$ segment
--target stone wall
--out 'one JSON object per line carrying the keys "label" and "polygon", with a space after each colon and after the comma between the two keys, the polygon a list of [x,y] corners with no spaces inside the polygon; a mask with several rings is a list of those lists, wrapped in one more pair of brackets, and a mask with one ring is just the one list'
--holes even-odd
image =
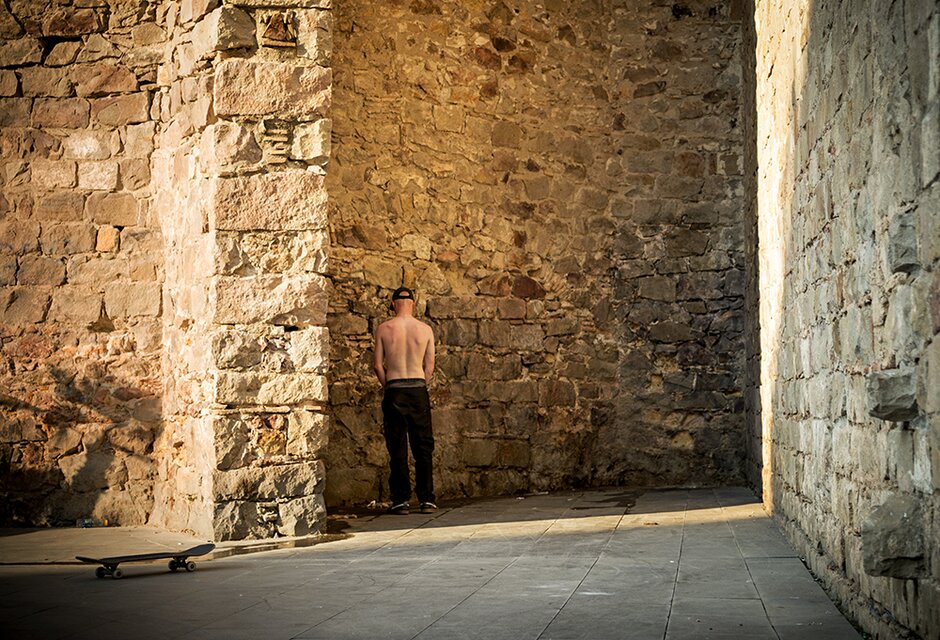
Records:
{"label": "stone wall", "polygon": [[153,504],[152,444],[161,424],[161,282],[163,278],[160,225],[151,203],[150,159],[154,136],[151,109],[165,37],[154,7],[146,3],[66,2],[28,2],[16,0],[0,4],[0,234],[0,438],[0,520],[14,523],[67,524],[79,517],[95,515],[128,524],[145,523]]}
{"label": "stone wall", "polygon": [[438,372],[431,391],[435,414],[437,484],[443,496],[498,494],[579,485],[708,483],[740,479],[743,471],[743,268],[739,42],[742,17],[737,4],[528,1],[429,2],[400,0],[380,3],[338,2],[334,41],[334,163],[328,179],[332,208],[331,402],[335,420],[327,456],[327,499],[337,504],[388,498],[378,387],[371,370],[371,334],[387,315],[389,291],[403,283],[417,287],[419,315],[434,327],[438,342]]}
{"label": "stone wall", "polygon": [[876,638],[940,637],[940,294],[938,212],[940,197],[940,8],[935,1],[849,2],[806,0],[799,2],[756,2],[757,121],[761,392],[764,445],[764,499],[780,518],[793,542],[842,608]]}
{"label": "stone wall", "polygon": [[80,515],[100,515],[123,524],[149,522],[218,539],[304,534],[318,529],[324,521],[322,448],[326,439],[327,255],[325,168],[329,155],[330,55],[330,0],[191,0],[140,2],[10,3],[13,13],[3,12],[6,41],[0,54],[4,92],[2,239],[4,377],[11,395],[3,395],[3,461],[6,520],[58,524]]}

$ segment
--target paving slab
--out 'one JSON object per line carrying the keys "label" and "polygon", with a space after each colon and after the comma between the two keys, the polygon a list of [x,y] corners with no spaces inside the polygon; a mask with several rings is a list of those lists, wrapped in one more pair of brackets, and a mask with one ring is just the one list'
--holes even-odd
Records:
{"label": "paving slab", "polygon": [[[349,537],[307,547],[308,540],[287,540],[283,549],[271,542],[242,543],[238,551],[258,551],[245,556],[227,552],[200,563],[197,572],[170,574],[164,565],[128,565],[123,580],[95,579],[93,567],[49,564],[100,550],[189,546],[202,540],[147,528],[36,530],[0,536],[0,579],[0,629],[18,639],[129,637],[144,639],[237,640],[241,638],[361,640],[398,639],[576,640],[635,639],[685,640],[702,639],[846,640],[860,637],[825,594],[749,490],[733,487],[716,489],[676,489],[642,492],[619,489],[569,492],[445,505],[436,514],[349,516]],[[36,565],[9,564],[14,558],[34,560]]]}

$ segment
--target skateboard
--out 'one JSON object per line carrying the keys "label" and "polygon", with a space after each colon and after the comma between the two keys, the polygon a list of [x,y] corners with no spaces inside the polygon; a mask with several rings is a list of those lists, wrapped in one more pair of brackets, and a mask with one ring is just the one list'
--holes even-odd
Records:
{"label": "skateboard", "polygon": [[97,578],[103,578],[110,575],[114,580],[123,577],[123,571],[119,568],[119,564],[130,562],[142,562],[165,559],[170,559],[168,566],[170,571],[175,572],[179,569],[184,569],[189,572],[194,571],[196,567],[196,563],[187,559],[192,556],[200,556],[208,553],[215,548],[215,544],[207,543],[184,550],[137,554],[100,558],[93,558],[82,556],[76,556],[76,559],[86,563],[103,565],[96,569],[95,574]]}

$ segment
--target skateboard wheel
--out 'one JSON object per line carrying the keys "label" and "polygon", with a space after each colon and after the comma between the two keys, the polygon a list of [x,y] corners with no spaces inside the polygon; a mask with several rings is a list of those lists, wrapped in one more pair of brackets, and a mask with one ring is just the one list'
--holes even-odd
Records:
{"label": "skateboard wheel", "polygon": [[107,574],[107,572],[104,567],[100,567],[96,568],[95,573],[96,577],[100,579],[105,577]]}
{"label": "skateboard wheel", "polygon": [[178,568],[178,566],[176,560],[170,560],[168,564],[168,567],[171,572],[176,572]]}
{"label": "skateboard wheel", "polygon": [[196,565],[194,561],[190,561],[185,564],[185,567],[188,572],[192,572],[196,569]]}
{"label": "skateboard wheel", "polygon": [[115,568],[112,572],[111,574],[114,579],[119,579],[123,576],[123,572],[120,568]]}

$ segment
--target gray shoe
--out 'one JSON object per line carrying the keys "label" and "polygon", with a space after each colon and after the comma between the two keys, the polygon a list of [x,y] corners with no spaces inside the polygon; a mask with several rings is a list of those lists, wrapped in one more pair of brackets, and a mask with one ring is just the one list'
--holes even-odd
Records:
{"label": "gray shoe", "polygon": [[421,502],[420,505],[420,513],[428,514],[429,513],[434,513],[437,509],[437,505],[432,502]]}
{"label": "gray shoe", "polygon": [[402,502],[404,503],[395,504],[391,506],[388,510],[388,514],[401,515],[408,515],[410,512],[410,507],[408,502]]}

